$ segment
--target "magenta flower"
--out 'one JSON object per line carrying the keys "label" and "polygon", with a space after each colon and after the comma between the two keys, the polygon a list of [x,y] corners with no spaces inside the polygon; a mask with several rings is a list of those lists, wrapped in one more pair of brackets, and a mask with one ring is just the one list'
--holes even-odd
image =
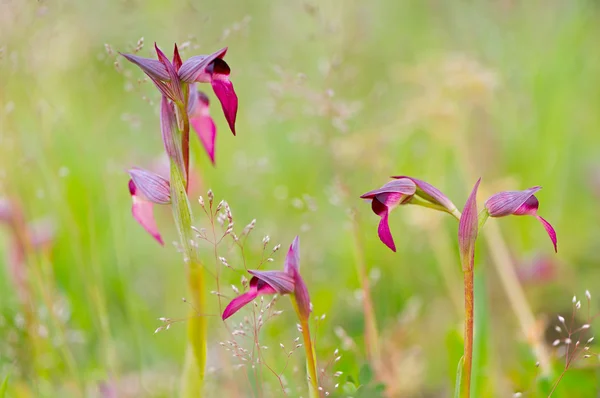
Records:
{"label": "magenta flower", "polygon": [[510,215],[531,215],[538,219],[542,224],[549,236],[553,244],[555,251],[557,251],[557,238],[556,233],[552,225],[543,218],[537,214],[539,202],[534,193],[540,190],[541,186],[537,186],[521,191],[504,191],[493,195],[485,202],[485,206],[488,212],[491,217],[502,217]]}
{"label": "magenta flower", "polygon": [[293,295],[297,312],[302,319],[308,319],[310,312],[310,297],[306,286],[299,272],[299,238],[296,237],[290,247],[285,260],[284,267],[284,271],[269,271],[249,270],[248,272],[253,276],[250,281],[248,291],[232,300],[225,309],[222,315],[222,319],[225,320],[231,316],[244,306],[251,302],[259,296],[264,295],[283,294],[281,295],[289,294]]}
{"label": "magenta flower", "polygon": [[153,208],[154,204],[170,204],[170,186],[169,181],[158,175],[149,171],[137,168],[129,170],[131,178],[129,182],[129,189],[132,199],[132,214],[135,220],[155,239],[162,245],[164,244],[154,217]]}
{"label": "magenta flower", "polygon": [[209,99],[202,91],[195,91],[195,85],[192,85],[190,89],[190,98],[188,104],[188,111],[190,124],[196,132],[212,163],[215,164],[215,150],[216,128],[215,124],[209,112]]}
{"label": "magenta flower", "polygon": [[223,58],[227,51],[227,47],[209,55],[194,56],[182,63],[176,44],[174,49],[173,62],[169,60],[155,44],[158,60],[141,57],[131,54],[122,54],[126,59],[140,67],[154,83],[161,93],[174,102],[180,104],[186,104],[188,99],[184,97],[185,90],[190,90],[188,85],[196,82],[203,83],[211,83],[214,92],[221,104],[223,111],[232,133],[236,135],[235,126],[238,104],[238,99],[230,79],[230,68]]}
{"label": "magenta flower", "polygon": [[389,226],[389,213],[395,208],[400,205],[410,203],[430,207],[453,214],[457,212],[456,206],[440,191],[431,185],[421,180],[405,176],[394,176],[395,180],[389,182],[382,187],[378,189],[370,191],[362,195],[361,198],[371,200],[372,208],[375,213],[381,218],[378,229],[378,234],[381,241],[393,251],[397,251],[395,245]]}

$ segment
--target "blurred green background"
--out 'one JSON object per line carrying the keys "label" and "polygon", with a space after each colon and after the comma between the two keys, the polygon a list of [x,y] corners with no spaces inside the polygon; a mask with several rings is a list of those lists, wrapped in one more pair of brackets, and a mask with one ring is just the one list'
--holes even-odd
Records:
{"label": "blurred green background", "polygon": [[[364,385],[368,350],[364,341],[363,294],[357,269],[365,263],[376,316],[382,360],[369,358],[375,377],[393,397],[451,397],[456,365],[462,349],[462,280],[456,244],[457,223],[449,216],[409,205],[395,210],[390,223],[399,251],[393,254],[377,238],[378,217],[357,197],[399,174],[418,177],[442,189],[460,209],[478,176],[483,178],[480,206],[490,193],[539,185],[540,214],[557,228],[559,252],[556,256],[540,223],[528,216],[488,221],[478,246],[479,328],[483,346],[475,372],[475,397],[546,396],[566,363],[560,349],[550,347],[557,313],[572,314],[571,296],[583,298],[580,323],[587,318],[586,288],[592,293],[591,314],[599,294],[600,104],[600,4],[594,1],[531,0],[463,1],[190,1],[2,1],[0,5],[0,194],[20,207],[27,221],[49,219],[54,233],[42,250],[26,247],[22,262],[15,258],[15,229],[1,228],[0,321],[0,383],[7,379],[6,397],[102,396],[107,397],[169,397],[177,394],[185,344],[183,323],[155,335],[159,317],[186,317],[184,263],[171,242],[177,239],[169,209],[154,209],[167,245],[162,249],[132,218],[126,170],[133,166],[149,167],[162,155],[157,90],[115,52],[131,52],[143,36],[142,56],[151,56],[154,41],[168,53],[177,41],[185,58],[229,46],[227,58],[240,102],[236,137],[231,136],[211,88],[212,114],[218,126],[216,167],[212,167],[198,141],[193,139],[192,154],[198,188],[194,198],[210,189],[230,204],[237,229],[258,219],[245,253],[249,267],[260,259],[263,235],[286,248],[300,234],[302,272],[311,293],[315,316],[328,315],[316,327],[318,358],[323,367],[339,346],[342,358],[328,369],[323,382],[332,396],[357,396],[343,390],[348,376]],[[276,377],[263,369],[259,387],[218,342],[228,340],[228,329],[220,322],[216,297],[208,294],[211,306],[207,396],[283,396]],[[277,304],[285,313],[264,325],[260,339],[271,367],[282,370],[287,360],[278,343],[291,347],[298,333],[288,299]],[[600,390],[598,358],[572,363],[553,397],[592,397]],[[306,395],[302,351],[296,351],[284,373],[290,396]],[[545,379],[530,348],[543,343],[554,365]],[[230,282],[239,285],[240,273],[225,271],[221,292],[231,298]],[[239,269],[242,257],[224,248],[230,264]],[[29,304],[23,305],[19,273],[29,288]],[[212,248],[202,253],[208,268],[215,270]],[[285,250],[279,251],[270,265],[280,268]],[[198,216],[197,227],[208,227],[206,218]],[[35,319],[35,331],[26,329],[30,318]],[[203,213],[194,199],[196,216]]]}

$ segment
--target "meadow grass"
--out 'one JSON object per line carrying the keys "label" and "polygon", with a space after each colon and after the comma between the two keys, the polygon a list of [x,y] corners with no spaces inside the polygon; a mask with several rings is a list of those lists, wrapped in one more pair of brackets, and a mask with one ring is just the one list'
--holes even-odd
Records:
{"label": "meadow grass", "polygon": [[[376,237],[378,219],[358,197],[399,173],[419,177],[439,187],[461,207],[477,177],[482,177],[480,204],[492,192],[542,185],[540,213],[554,224],[560,242],[556,256],[541,226],[530,217],[490,220],[478,245],[476,287],[482,347],[474,360],[473,397],[548,396],[566,361],[544,331],[558,325],[556,314],[572,313],[571,297],[590,289],[593,314],[600,280],[598,249],[600,174],[600,56],[597,50],[600,10],[595,1],[323,1],[225,1],[215,2],[110,1],[106,2],[3,2],[0,7],[0,193],[19,204],[27,221],[50,218],[55,231],[49,249],[27,248],[24,262],[31,298],[24,306],[9,269],[14,236],[9,227],[1,229],[0,326],[0,384],[7,378],[6,397],[106,396],[115,388],[120,396],[176,396],[186,346],[184,321],[154,335],[159,317],[186,318],[189,310],[183,261],[173,244],[177,236],[169,209],[154,210],[167,245],[162,249],[132,220],[127,168],[155,163],[163,151],[158,121],[159,96],[140,71],[117,56],[117,51],[130,52],[144,36],[143,56],[151,56],[153,41],[166,49],[178,42],[185,58],[229,46],[227,58],[240,102],[236,137],[231,136],[214,95],[210,107],[218,129],[216,163],[213,168],[197,140],[192,140],[192,167],[197,173],[197,186],[191,195],[194,214],[202,215],[196,198],[210,189],[232,207],[238,229],[257,219],[243,255],[249,266],[261,262],[264,235],[285,248],[296,234],[302,238],[302,275],[311,293],[318,364],[331,364],[324,382],[332,396],[353,396],[346,377],[371,388],[383,381],[390,397],[451,397],[462,346],[462,279],[454,220],[414,206],[394,212],[390,217],[398,253],[392,253]],[[265,368],[251,372],[218,343],[230,340],[232,330],[221,323],[218,298],[207,294],[212,303],[209,324],[206,396],[282,396],[281,379]],[[267,364],[284,377],[289,396],[307,395],[303,352],[288,353],[299,335],[290,302],[278,299],[277,310],[285,310],[261,328],[260,341]],[[598,357],[573,363],[552,397],[590,397],[598,388]],[[365,345],[364,279],[370,290],[377,337]],[[228,299],[236,295],[229,285],[241,287],[240,272],[223,272],[220,290]],[[548,353],[547,369],[536,368],[535,344]],[[242,269],[242,254],[226,250],[224,255],[232,266]],[[200,255],[208,268],[216,265],[214,253],[210,247]],[[285,253],[275,252],[271,269],[280,269]],[[532,271],[541,264],[552,270],[546,278]],[[515,269],[520,281],[510,277],[504,284],[502,273]],[[204,217],[197,217],[197,227],[209,228]],[[207,291],[216,290],[214,279],[208,278]]]}

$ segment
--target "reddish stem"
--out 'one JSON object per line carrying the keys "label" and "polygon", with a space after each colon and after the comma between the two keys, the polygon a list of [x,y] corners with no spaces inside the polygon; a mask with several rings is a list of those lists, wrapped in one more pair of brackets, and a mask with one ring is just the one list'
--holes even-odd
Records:
{"label": "reddish stem", "polygon": [[470,395],[472,364],[473,340],[474,318],[474,273],[471,267],[464,271],[465,312],[464,339],[464,362],[463,366],[462,395],[463,398],[469,398]]}

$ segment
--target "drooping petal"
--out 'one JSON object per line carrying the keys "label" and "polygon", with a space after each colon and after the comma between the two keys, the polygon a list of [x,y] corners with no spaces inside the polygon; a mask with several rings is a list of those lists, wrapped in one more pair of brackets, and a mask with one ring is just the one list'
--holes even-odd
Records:
{"label": "drooping petal", "polygon": [[135,220],[155,239],[162,245],[164,245],[164,243],[158,229],[153,213],[153,203],[142,197],[133,180],[129,180],[129,188],[133,203],[132,208],[132,214]]}
{"label": "drooping petal", "polygon": [[170,77],[168,72],[164,64],[158,60],[147,58],[141,57],[136,55],[123,53],[118,53],[131,62],[138,66],[146,74],[150,77],[162,81],[169,81]]}
{"label": "drooping petal", "polygon": [[222,315],[222,319],[225,320],[227,319],[247,304],[254,300],[258,295],[256,289],[247,292],[233,299],[227,306],[224,311]]}
{"label": "drooping petal", "polygon": [[416,194],[417,195],[430,202],[441,205],[448,210],[448,212],[452,213],[457,210],[456,206],[453,203],[449,198],[438,189],[432,185],[422,180],[410,177],[404,176],[394,176],[391,178],[402,179],[408,179],[412,181],[417,187]]}
{"label": "drooping petal", "polygon": [[375,213],[382,218],[381,219],[378,228],[378,235],[381,241],[393,251],[396,252],[396,248],[389,226],[389,209],[386,205],[381,202],[375,197],[372,201],[372,208]]}
{"label": "drooping petal", "polygon": [[207,83],[211,82],[211,74],[206,71],[207,67],[216,59],[224,57],[227,51],[227,46],[210,55],[200,55],[191,57],[183,63],[178,72],[179,77],[183,82],[190,83],[196,82]]}
{"label": "drooping petal", "polygon": [[169,181],[159,175],[143,169],[138,168],[134,168],[128,171],[137,189],[150,201],[156,204],[170,204],[170,186]]}
{"label": "drooping petal", "polygon": [[252,270],[248,270],[249,273],[260,280],[266,283],[270,286],[279,294],[289,294],[294,292],[294,280],[292,276],[286,272],[282,271],[268,271]]}
{"label": "drooping petal", "polygon": [[189,120],[191,125],[196,132],[212,163],[215,164],[215,152],[216,126],[209,112],[209,101],[204,93],[195,91],[190,94],[191,99],[190,102],[192,108],[189,114]]}
{"label": "drooping petal", "polygon": [[557,251],[557,237],[556,233],[554,229],[550,223],[540,216],[536,215],[535,217],[541,222],[549,236],[553,244],[555,251],[556,253]]}
{"label": "drooping petal", "polygon": [[405,178],[402,179],[394,180],[387,183],[380,188],[373,190],[361,195],[361,198],[366,199],[371,199],[381,194],[386,193],[399,193],[406,196],[410,196],[415,194],[416,190],[416,184],[412,180]]}
{"label": "drooping petal", "polygon": [[481,180],[479,178],[466,202],[459,222],[458,239],[461,261],[464,270],[472,270],[474,263],[475,245],[478,233],[478,215],[476,199],[477,191]]}
{"label": "drooping petal", "polygon": [[230,74],[230,69],[226,62],[218,58],[207,68],[207,71],[211,72],[211,83],[215,94],[221,103],[224,115],[234,136],[236,135],[235,125],[238,106],[238,99],[232,83],[229,78]]}
{"label": "drooping petal", "polygon": [[531,201],[527,205],[526,203],[533,198],[537,204],[537,200],[533,194],[540,190],[541,186],[536,186],[526,190],[520,191],[506,191],[497,193],[493,195],[485,202],[485,206],[491,217],[501,217],[516,214],[514,215],[534,214],[537,209],[537,205],[536,203],[534,213],[527,213],[535,202]]}
{"label": "drooping petal", "polygon": [[263,281],[255,277],[250,279],[249,287],[249,291],[233,299],[227,306],[224,311],[222,315],[222,319],[225,320],[231,316],[244,306],[252,301],[260,295],[270,295],[275,294],[278,292],[269,285]]}
{"label": "drooping petal", "polygon": [[170,160],[173,160],[179,167],[183,174],[185,173],[186,167],[185,169],[181,150],[180,149],[180,143],[176,140],[174,135],[177,128],[177,123],[173,105],[164,95],[161,100],[161,112],[160,114],[161,130],[165,150]]}

